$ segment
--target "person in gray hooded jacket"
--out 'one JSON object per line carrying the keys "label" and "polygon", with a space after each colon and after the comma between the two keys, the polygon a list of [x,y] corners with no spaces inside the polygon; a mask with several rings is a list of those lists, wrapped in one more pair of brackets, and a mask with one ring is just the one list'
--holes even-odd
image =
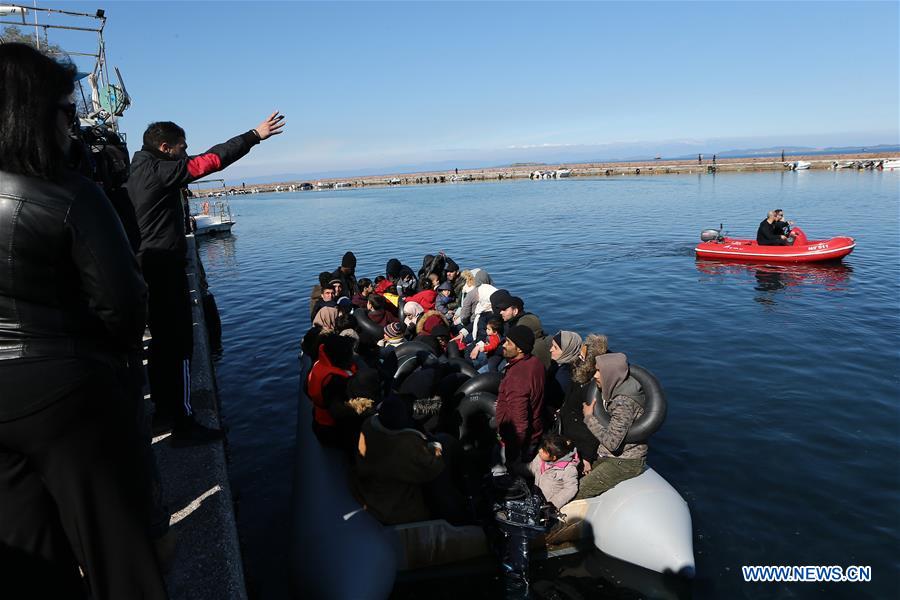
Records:
{"label": "person in gray hooded jacket", "polygon": [[[584,422],[593,435],[599,440],[598,458],[581,482],[577,498],[587,498],[596,496],[610,489],[619,483],[640,474],[644,468],[648,447],[646,443],[626,443],[625,439],[631,426],[643,415],[646,402],[644,393],[639,382],[629,374],[627,358],[623,353],[610,353],[597,356],[594,382],[601,390],[602,407],[597,407],[597,400],[584,405]],[[609,423],[604,427],[594,413],[599,408],[606,411],[610,417]]]}

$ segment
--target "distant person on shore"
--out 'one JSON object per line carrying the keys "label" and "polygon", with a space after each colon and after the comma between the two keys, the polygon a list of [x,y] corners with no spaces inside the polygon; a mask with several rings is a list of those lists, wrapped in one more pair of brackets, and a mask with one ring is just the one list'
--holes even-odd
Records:
{"label": "distant person on shore", "polygon": [[718,155],[714,154],[712,160],[712,164],[715,165],[716,165],[717,156]]}
{"label": "distant person on shore", "polygon": [[702,154],[698,154],[698,164],[702,164]]}
{"label": "distant person on shore", "polygon": [[173,122],[156,122],[149,125],[143,135],[143,147],[133,157],[127,186],[140,228],[141,244],[137,255],[149,293],[148,323],[152,336],[148,367],[151,392],[158,422],[172,422],[173,441],[177,443],[202,443],[220,439],[223,432],[202,425],[196,421],[190,398],[190,362],[193,351],[193,323],[191,301],[185,268],[187,251],[181,190],[189,183],[229,166],[248,153],[254,145],[282,132],[285,118],[276,111],[256,127],[197,156],[188,156],[185,130]]}
{"label": "distant person on shore", "polygon": [[758,245],[773,246],[784,245],[788,245],[788,237],[780,233],[781,228],[776,228],[775,224],[776,220],[776,211],[772,210],[767,213],[767,218],[760,223],[757,233],[757,241]]}
{"label": "distant person on shore", "polygon": [[781,161],[784,162],[785,158],[785,152],[783,149],[781,152]]}

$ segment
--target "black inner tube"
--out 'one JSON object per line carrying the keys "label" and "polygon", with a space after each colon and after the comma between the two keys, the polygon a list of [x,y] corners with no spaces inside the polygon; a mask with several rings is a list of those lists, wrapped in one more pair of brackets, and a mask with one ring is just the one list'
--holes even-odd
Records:
{"label": "black inner tube", "polygon": [[[625,443],[637,443],[645,441],[662,426],[666,416],[667,408],[667,403],[664,392],[657,378],[648,370],[638,365],[633,364],[629,366],[630,374],[640,383],[645,395],[646,403],[644,410],[644,414],[633,423],[625,438]],[[604,408],[600,390],[595,384],[586,386],[585,401],[588,405],[596,399],[597,403],[594,410],[594,415],[604,428],[609,425],[610,417]]]}

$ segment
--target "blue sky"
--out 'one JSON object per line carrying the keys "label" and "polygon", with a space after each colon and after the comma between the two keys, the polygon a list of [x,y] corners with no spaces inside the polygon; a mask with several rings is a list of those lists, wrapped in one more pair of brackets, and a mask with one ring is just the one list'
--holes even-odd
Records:
{"label": "blue sky", "polygon": [[229,178],[291,173],[350,172],[434,163],[496,164],[594,152],[597,159],[679,153],[684,147],[707,153],[737,148],[789,145],[815,146],[897,144],[900,137],[900,16],[897,2],[632,2],[628,3],[454,2],[44,2],[40,5],[91,12],[104,7],[109,19],[106,34],[110,62],[120,67],[134,102],[123,123],[133,152],[148,121],[173,119],[187,129],[191,150],[198,151],[256,125],[273,108],[287,114],[287,133],[264,144],[227,172]]}

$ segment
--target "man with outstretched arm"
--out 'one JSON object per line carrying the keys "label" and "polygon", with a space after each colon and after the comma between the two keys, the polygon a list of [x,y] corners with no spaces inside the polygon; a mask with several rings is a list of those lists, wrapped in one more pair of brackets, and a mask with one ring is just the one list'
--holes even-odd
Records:
{"label": "man with outstretched arm", "polygon": [[204,443],[222,438],[222,431],[205,427],[196,422],[190,400],[190,362],[193,346],[191,305],[186,270],[185,214],[182,191],[188,184],[227,167],[248,153],[253,146],[283,131],[284,117],[276,111],[255,128],[195,156],[188,156],[185,130],[171,122],[151,122],[143,136],[143,148],[134,154],[127,186],[140,228],[141,242],[137,255],[148,289],[148,324],[152,337],[148,366],[151,395],[156,407],[155,422],[171,422],[174,444]]}

